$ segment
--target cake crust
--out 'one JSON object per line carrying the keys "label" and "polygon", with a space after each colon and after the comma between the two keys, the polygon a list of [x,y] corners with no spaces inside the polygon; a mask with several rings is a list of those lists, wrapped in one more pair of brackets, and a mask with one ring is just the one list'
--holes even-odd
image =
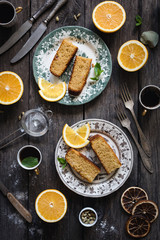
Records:
{"label": "cake crust", "polygon": [[118,168],[122,165],[118,158],[112,149],[104,138],[100,135],[97,134],[93,136],[90,139],[91,146],[93,150],[102,164],[108,174],[109,174]]}
{"label": "cake crust", "polygon": [[50,72],[54,75],[58,77],[60,77],[66,69],[72,59],[76,53],[78,49],[78,48],[69,41],[65,39],[64,39],[61,44],[54,57],[50,66]]}
{"label": "cake crust", "polygon": [[72,148],[70,148],[67,152],[65,158],[66,160],[73,169],[78,173],[85,179],[89,182],[91,183],[100,172],[100,169],[84,155],[76,150]]}
{"label": "cake crust", "polygon": [[73,68],[71,76],[68,87],[69,94],[73,95],[74,96],[78,96],[82,91],[86,83],[88,75],[90,70],[92,59],[79,56],[76,56],[76,57]]}

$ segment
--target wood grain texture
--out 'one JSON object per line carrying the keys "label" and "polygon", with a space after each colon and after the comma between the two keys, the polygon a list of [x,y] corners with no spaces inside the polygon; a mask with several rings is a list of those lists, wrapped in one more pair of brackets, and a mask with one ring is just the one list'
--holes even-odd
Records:
{"label": "wood grain texture", "polygon": [[[111,53],[112,57],[113,66],[111,79],[103,93],[91,102],[80,106],[66,106],[56,103],[50,103],[43,100],[38,93],[38,87],[34,79],[32,67],[32,63],[34,52],[40,41],[36,45],[22,60],[11,66],[10,60],[24,44],[28,38],[48,15],[51,9],[45,12],[34,24],[32,28],[17,44],[4,54],[0,56],[0,71],[8,70],[13,71],[20,75],[24,83],[25,90],[22,99],[16,104],[9,106],[0,106],[0,139],[1,139],[19,126],[18,117],[22,111],[35,108],[50,109],[53,113],[52,120],[47,134],[40,138],[36,139],[27,135],[20,139],[10,146],[0,151],[0,177],[3,182],[19,201],[32,213],[33,219],[32,223],[28,224],[15,210],[6,198],[0,192],[0,239],[7,240],[27,240],[38,239],[46,240],[50,239],[77,240],[127,240],[131,239],[126,232],[125,226],[128,216],[123,210],[120,204],[120,199],[121,195],[126,188],[132,186],[139,186],[145,189],[149,195],[149,199],[156,202],[159,207],[160,201],[160,195],[159,178],[160,166],[159,159],[160,151],[159,145],[160,139],[159,137],[160,113],[159,109],[148,113],[145,117],[141,116],[142,109],[138,100],[138,95],[141,89],[148,84],[154,84],[159,86],[160,48],[160,44],[154,49],[148,49],[149,53],[149,58],[145,66],[137,72],[133,73],[126,72],[120,68],[117,62],[117,55],[119,47],[126,41],[132,39],[138,40],[143,31],[152,30],[160,32],[159,16],[160,2],[156,0],[149,1],[147,0],[142,1],[134,0],[127,1],[117,0],[125,8],[127,16],[125,24],[118,32],[111,34],[106,34],[99,31],[94,25],[92,21],[92,12],[94,8],[100,1],[96,0],[68,0],[68,2],[56,15],[51,21],[48,26],[45,36],[56,28],[69,25],[82,26],[90,29],[99,35],[106,43]],[[117,191],[108,196],[97,199],[88,198],[80,196],[69,190],[61,181],[55,169],[55,161],[54,156],[56,145],[62,134],[62,130],[65,123],[71,125],[83,119],[98,118],[112,122],[121,128],[127,135],[132,145],[134,154],[134,164],[132,172],[129,178],[123,186]],[[126,129],[122,129],[114,110],[114,106],[121,101],[120,96],[120,87],[122,82],[126,82],[130,91],[135,104],[134,108],[136,115],[144,133],[151,143],[152,149],[152,159],[155,170],[153,174],[149,174],[144,168],[136,148]],[[66,196],[68,203],[68,209],[66,215],[60,222],[53,224],[48,224],[42,221],[37,215],[35,211],[35,199],[42,190],[53,188],[60,190]],[[16,159],[17,152],[24,144],[32,144],[36,146],[41,150],[43,158],[39,169],[41,173],[37,176],[33,171],[27,172],[19,166]],[[16,6],[21,5],[24,11],[18,15],[18,21],[15,27],[9,30],[0,28],[0,44],[4,43],[12,32],[28,19],[44,4],[45,0],[34,1],[10,0]],[[81,209],[88,206],[93,207],[98,213],[98,222],[93,228],[85,228],[81,226],[78,220],[78,216]],[[153,223],[149,234],[144,240],[158,240],[160,230],[159,219]],[[137,129],[129,111],[125,110],[127,115],[131,121],[131,126],[138,140]],[[136,29],[135,25],[135,16],[138,14],[142,16],[142,25]],[[77,21],[73,17],[79,13],[81,14]],[[59,23],[54,19],[57,15],[59,18]]]}

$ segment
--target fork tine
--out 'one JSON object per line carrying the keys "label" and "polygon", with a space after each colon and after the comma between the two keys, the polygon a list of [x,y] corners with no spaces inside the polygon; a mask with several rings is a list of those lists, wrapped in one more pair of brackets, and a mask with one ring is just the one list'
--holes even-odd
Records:
{"label": "fork tine", "polygon": [[127,118],[127,117],[124,111],[123,112],[122,104],[120,102],[118,105],[118,111],[121,116],[121,117],[123,120]]}
{"label": "fork tine", "polygon": [[120,115],[118,111],[117,113],[117,116],[120,122],[123,120]]}
{"label": "fork tine", "polygon": [[117,104],[115,107],[116,113],[118,118],[120,122],[123,120],[123,115],[121,114],[120,107],[121,107],[120,104]]}
{"label": "fork tine", "polygon": [[126,91],[131,101],[131,99],[132,99],[128,88],[126,83],[123,85],[125,85]]}
{"label": "fork tine", "polygon": [[120,88],[121,89],[120,93],[123,100],[123,101],[127,101],[126,96],[125,98],[123,83]]}
{"label": "fork tine", "polygon": [[125,113],[123,112],[121,112],[121,113],[123,117],[123,119],[126,119],[127,117]]}
{"label": "fork tine", "polygon": [[127,96],[126,96],[124,84],[122,84],[121,89],[121,95],[123,102],[127,102],[128,100]]}
{"label": "fork tine", "polygon": [[129,101],[130,99],[128,95],[128,93],[126,87],[127,87],[126,84],[123,83],[122,86],[122,91],[124,98],[125,96],[125,101]]}
{"label": "fork tine", "polygon": [[118,118],[121,123],[122,119],[122,118],[119,112],[118,107],[116,104],[115,109],[116,113]]}
{"label": "fork tine", "polygon": [[123,86],[125,93],[126,96],[128,101],[132,99],[130,94],[129,91],[129,90],[126,83],[124,83]]}
{"label": "fork tine", "polygon": [[123,95],[123,91],[122,93],[123,90],[121,90],[120,94],[122,99],[124,103],[127,101]]}

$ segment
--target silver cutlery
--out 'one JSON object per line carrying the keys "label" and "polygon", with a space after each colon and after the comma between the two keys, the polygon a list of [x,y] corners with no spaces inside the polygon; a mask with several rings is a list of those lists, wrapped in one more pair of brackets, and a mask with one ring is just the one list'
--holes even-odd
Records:
{"label": "silver cutlery", "polygon": [[130,126],[130,121],[127,117],[123,110],[122,111],[122,107],[121,104],[118,104],[115,108],[117,116],[119,120],[123,127],[127,128],[131,135],[133,139],[134,140],[137,147],[143,163],[146,169],[151,173],[153,173],[153,168],[151,160],[152,159],[148,157],[143,150],[139,144]]}
{"label": "silver cutlery", "polygon": [[126,108],[130,110],[131,113],[136,124],[140,139],[141,145],[145,153],[150,157],[151,155],[151,147],[148,141],[143,133],[141,128],[139,124],[135,115],[133,107],[134,107],[134,103],[131,97],[130,93],[126,84],[123,84],[121,88],[121,97],[123,101]]}
{"label": "silver cutlery", "polygon": [[68,0],[58,0],[56,4],[53,9],[50,13],[48,17],[40,24],[27,41],[24,45],[19,51],[11,60],[11,61],[9,62],[14,63],[18,61],[24,57],[34,46],[42,36],[45,32],[47,30],[47,26],[50,21],[56,13]]}
{"label": "silver cutlery", "polygon": [[55,0],[47,0],[44,4],[31,18],[21,25],[19,29],[14,33],[11,36],[0,48],[0,54],[3,54],[5,52],[14,45],[17,41],[21,39],[26,32],[30,30],[33,24],[39,17],[42,13],[43,13],[49,8],[57,1]]}

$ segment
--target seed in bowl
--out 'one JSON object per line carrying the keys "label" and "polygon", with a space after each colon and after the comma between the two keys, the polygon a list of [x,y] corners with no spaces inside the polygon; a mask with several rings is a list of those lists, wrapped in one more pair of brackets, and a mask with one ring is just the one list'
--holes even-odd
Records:
{"label": "seed in bowl", "polygon": [[90,210],[86,210],[82,212],[81,215],[81,219],[83,223],[88,224],[93,224],[95,222],[96,218],[96,216],[94,212]]}

